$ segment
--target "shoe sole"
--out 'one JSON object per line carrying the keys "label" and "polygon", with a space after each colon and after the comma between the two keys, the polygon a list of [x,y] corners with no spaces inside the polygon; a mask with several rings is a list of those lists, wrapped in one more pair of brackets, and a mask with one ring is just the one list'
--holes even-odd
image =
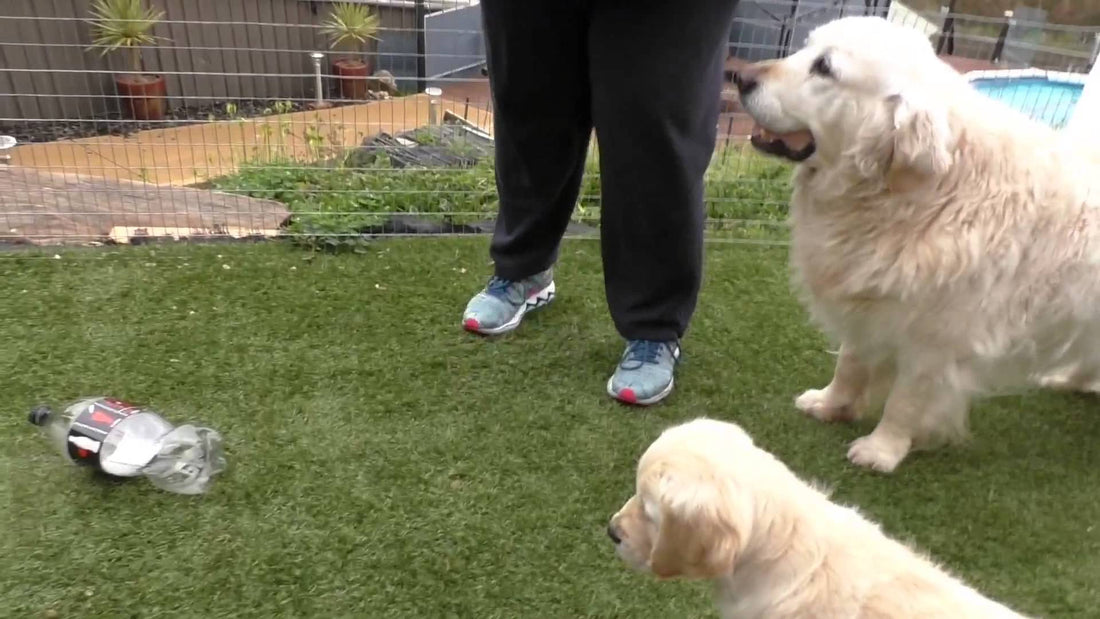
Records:
{"label": "shoe sole", "polygon": [[[616,392],[612,385],[614,377],[610,377],[608,381],[606,389],[609,396],[622,403],[640,406],[647,406],[658,403],[666,398],[673,390],[675,380],[672,378],[667,386],[660,392],[646,399],[628,398],[624,398],[621,392]],[[632,395],[634,390],[629,390]]]}
{"label": "shoe sole", "polygon": [[553,281],[545,287],[532,295],[528,296],[524,303],[507,323],[491,328],[482,328],[475,319],[465,319],[462,325],[466,331],[483,335],[499,335],[512,331],[518,327],[527,314],[549,305],[556,298],[556,288]]}

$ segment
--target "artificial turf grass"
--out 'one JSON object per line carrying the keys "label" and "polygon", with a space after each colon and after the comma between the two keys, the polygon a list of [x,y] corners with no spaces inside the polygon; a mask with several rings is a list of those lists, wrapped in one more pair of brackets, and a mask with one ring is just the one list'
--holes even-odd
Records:
{"label": "artificial turf grass", "polygon": [[[473,337],[459,329],[460,310],[488,273],[485,239],[379,242],[367,254],[313,257],[280,244],[64,252],[59,259],[13,255],[2,257],[0,366],[9,414],[0,418],[0,529],[0,607],[12,616],[196,617],[343,616],[370,617],[715,617],[707,588],[699,583],[658,583],[619,564],[603,531],[608,517],[632,491],[635,459],[665,425],[703,415],[734,419],[798,473],[835,487],[838,500],[855,502],[893,534],[915,542],[986,592],[1036,616],[1096,616],[1100,557],[1096,405],[1093,398],[1048,394],[1004,398],[977,405],[971,445],[913,457],[889,478],[857,470],[844,461],[845,444],[870,427],[826,426],[798,416],[790,402],[799,391],[827,383],[833,358],[788,291],[784,249],[710,245],[706,281],[673,397],[654,409],[625,408],[608,400],[602,388],[623,347],[606,314],[596,242],[567,241],[557,273],[560,295],[552,306],[528,318],[517,333],[496,340]],[[34,403],[98,393],[117,395],[154,406],[174,420],[210,423],[226,436],[231,467],[204,498],[169,496],[140,480],[119,484],[92,480],[55,458],[24,419]]]}

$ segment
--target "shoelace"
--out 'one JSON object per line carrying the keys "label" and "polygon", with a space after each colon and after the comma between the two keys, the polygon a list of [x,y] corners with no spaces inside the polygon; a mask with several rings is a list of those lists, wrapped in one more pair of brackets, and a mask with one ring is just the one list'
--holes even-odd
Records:
{"label": "shoelace", "polygon": [[667,349],[674,357],[674,350],[671,343],[662,341],[640,340],[634,340],[629,343],[620,366],[626,369],[636,369],[645,364],[654,364],[658,362],[659,355],[663,349]]}
{"label": "shoelace", "polygon": [[488,292],[495,295],[506,295],[509,289],[513,284],[513,282],[493,275],[489,280],[487,287]]}
{"label": "shoelace", "polygon": [[493,275],[489,280],[486,289],[487,293],[510,303],[516,303],[522,300],[522,295],[517,295],[515,286],[517,282],[501,278]]}

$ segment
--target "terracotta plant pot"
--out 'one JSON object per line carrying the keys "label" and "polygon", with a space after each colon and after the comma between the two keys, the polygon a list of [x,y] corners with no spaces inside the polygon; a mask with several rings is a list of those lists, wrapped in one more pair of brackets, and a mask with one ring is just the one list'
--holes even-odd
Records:
{"label": "terracotta plant pot", "polygon": [[340,97],[346,99],[354,99],[359,100],[367,98],[368,86],[368,78],[371,73],[371,67],[369,63],[358,59],[344,58],[333,61],[333,72],[336,76],[338,81]]}
{"label": "terracotta plant pot", "polygon": [[115,76],[115,84],[123,112],[129,117],[136,120],[160,120],[164,118],[166,109],[166,83],[163,76],[151,75],[128,75]]}

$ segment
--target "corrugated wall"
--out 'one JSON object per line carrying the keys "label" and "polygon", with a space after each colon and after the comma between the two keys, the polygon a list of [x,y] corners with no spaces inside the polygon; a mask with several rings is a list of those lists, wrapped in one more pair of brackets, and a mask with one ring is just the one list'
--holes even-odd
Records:
{"label": "corrugated wall", "polygon": [[[165,19],[154,32],[168,39],[144,53],[147,70],[165,72],[171,105],[197,105],[223,99],[267,99],[311,97],[313,85],[309,51],[328,51],[328,43],[315,26],[323,19],[328,3],[293,0],[153,0],[152,4],[165,11]],[[111,71],[127,68],[126,58],[119,52],[102,59],[97,50],[86,50],[91,40],[87,23],[89,0],[0,0],[0,123],[7,119],[79,119],[102,114],[117,108]],[[375,65],[402,77],[416,77],[415,17],[411,9],[379,7],[383,29]]]}

